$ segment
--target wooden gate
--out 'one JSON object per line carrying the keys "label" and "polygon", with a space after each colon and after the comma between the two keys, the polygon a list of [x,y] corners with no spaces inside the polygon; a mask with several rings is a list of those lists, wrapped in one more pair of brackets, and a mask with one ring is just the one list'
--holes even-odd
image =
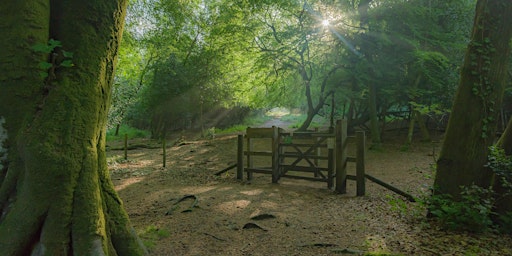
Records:
{"label": "wooden gate", "polygon": [[[358,132],[356,136],[357,148],[356,157],[348,157],[346,151],[347,144],[346,121],[338,120],[335,127],[326,132],[287,132],[278,127],[266,128],[247,128],[245,138],[248,147],[244,150],[244,135],[239,135],[238,142],[237,178],[242,180],[244,171],[249,181],[253,178],[253,173],[259,173],[272,174],[272,183],[277,183],[281,177],[314,181],[326,182],[328,187],[332,189],[336,183],[335,190],[341,193],[346,193],[346,179],[357,180],[357,195],[364,195],[365,191],[364,157],[365,151],[365,137],[364,132]],[[270,140],[270,149],[255,148],[255,140]],[[356,162],[356,175],[347,175],[347,162]],[[267,162],[259,161],[257,167],[255,163],[255,158],[266,158]],[[244,168],[244,155],[246,159],[246,165]]]}
{"label": "wooden gate", "polygon": [[[335,134],[332,132],[280,132],[279,137],[280,141],[278,150],[279,168],[279,178],[282,177],[315,181],[326,182],[329,189],[332,188],[334,183],[334,172],[335,160],[334,156]],[[310,176],[298,175],[300,172],[311,174]]]}

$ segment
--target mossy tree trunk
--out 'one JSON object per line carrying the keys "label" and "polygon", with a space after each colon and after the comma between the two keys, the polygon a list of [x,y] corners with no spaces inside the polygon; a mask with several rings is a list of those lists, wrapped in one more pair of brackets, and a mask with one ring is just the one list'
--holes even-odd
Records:
{"label": "mossy tree trunk", "polygon": [[[132,229],[127,215],[110,179],[106,164],[105,149],[106,119],[109,105],[114,67],[126,9],[126,0],[88,0],[51,1],[47,0],[28,0],[24,1],[6,1],[0,5],[0,27],[2,34],[0,41],[0,115],[5,121],[0,129],[7,130],[8,139],[0,142],[0,146],[7,149],[7,159],[3,161],[0,176],[0,252],[4,255],[142,255],[146,253]],[[46,44],[51,39],[60,41],[63,47],[56,47],[52,53],[43,53],[32,50],[33,45]],[[64,67],[62,61],[67,58],[62,50],[73,53],[73,67]],[[52,62],[52,67],[43,70],[39,65],[43,62]],[[46,78],[40,75],[40,71],[48,74]]]}
{"label": "mossy tree trunk", "polygon": [[435,194],[446,193],[459,197],[460,187],[475,184],[486,188],[491,184],[492,174],[483,167],[487,161],[488,148],[494,143],[498,117],[498,111],[501,106],[509,60],[510,46],[512,31],[512,0],[479,0],[477,3],[475,19],[470,43],[468,47],[462,69],[460,82],[452,110],[440,156],[437,162],[437,171],[434,184]]}

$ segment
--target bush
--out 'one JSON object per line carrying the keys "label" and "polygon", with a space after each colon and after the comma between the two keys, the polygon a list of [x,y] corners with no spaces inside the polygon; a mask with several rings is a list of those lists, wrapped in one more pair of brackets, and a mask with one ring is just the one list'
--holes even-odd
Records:
{"label": "bush", "polygon": [[[437,218],[444,229],[451,230],[478,232],[483,232],[496,227],[500,232],[507,233],[512,233],[512,212],[499,213],[495,212],[497,202],[499,203],[502,198],[512,195],[512,158],[506,155],[503,149],[491,146],[488,158],[488,162],[485,167],[490,168],[496,176],[496,180],[500,184],[494,184],[489,188],[484,188],[474,185],[467,187],[462,187],[461,198],[456,200],[450,195],[443,194],[439,195],[434,195],[428,200],[429,210],[432,216]],[[499,193],[495,193],[495,187],[500,187]]]}
{"label": "bush", "polygon": [[461,196],[460,200],[455,200],[452,196],[447,194],[433,195],[428,202],[430,214],[438,219],[442,228],[447,230],[458,231],[485,232],[492,228],[493,222],[491,218],[494,201],[492,195],[492,190],[473,185],[471,186],[462,188]]}
{"label": "bush", "polygon": [[121,125],[119,129],[119,131],[118,135],[115,135],[115,128],[109,129],[107,132],[107,141],[123,140],[126,133],[128,137],[128,139],[139,138],[148,138],[151,134],[147,131],[141,130],[125,125]]}

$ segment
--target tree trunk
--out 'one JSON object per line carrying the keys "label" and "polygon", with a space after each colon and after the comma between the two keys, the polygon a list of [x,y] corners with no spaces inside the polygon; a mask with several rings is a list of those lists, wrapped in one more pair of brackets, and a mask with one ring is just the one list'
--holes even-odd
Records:
{"label": "tree trunk", "polygon": [[370,129],[371,140],[372,145],[371,147],[375,149],[380,148],[381,144],[381,135],[379,127],[378,115],[377,106],[377,90],[375,84],[371,83],[373,84],[368,85],[369,89],[368,103],[369,107]]}
{"label": "tree trunk", "polygon": [[[122,32],[127,1],[71,0],[67,1],[28,0],[3,2],[0,6],[2,36],[0,40],[0,118],[5,120],[0,130],[6,130],[8,139],[0,146],[7,150],[7,159],[3,161],[0,176],[0,206],[2,213],[0,219],[0,250],[3,255],[142,255],[146,253],[132,228],[127,215],[110,179],[106,163],[105,149],[106,120],[108,111],[115,60]],[[56,47],[50,54],[34,51],[32,47],[39,44],[47,44],[51,38],[60,41],[63,47]],[[65,58],[70,58],[62,50],[73,53],[72,61],[75,66],[67,67],[60,65]],[[50,69],[41,69],[40,62],[52,62]],[[47,77],[40,76],[39,72],[46,73]]]}
{"label": "tree trunk", "polygon": [[508,67],[512,29],[512,0],[479,0],[477,4],[474,24],[470,43],[466,52],[465,60],[462,68],[460,83],[453,106],[440,156],[437,162],[437,171],[434,186],[435,194],[444,193],[450,194],[458,198],[461,186],[476,185],[487,187],[491,184],[492,174],[483,167],[487,161],[488,149],[494,142],[498,116],[498,111],[501,106],[504,89],[506,74]]}
{"label": "tree trunk", "polygon": [[[371,81],[371,79],[367,79],[368,93],[368,107],[370,123],[370,134],[371,138],[372,148],[380,148],[381,144],[381,135],[379,127],[378,113],[377,98],[377,88],[374,81]],[[373,40],[368,34],[370,34],[368,11],[369,11],[372,0],[361,0],[358,4],[358,10],[360,21],[360,27],[367,28],[368,31],[362,35],[361,52],[363,52],[367,62],[368,68],[368,74],[365,75],[372,77],[374,75],[373,68],[373,58],[369,42]]]}

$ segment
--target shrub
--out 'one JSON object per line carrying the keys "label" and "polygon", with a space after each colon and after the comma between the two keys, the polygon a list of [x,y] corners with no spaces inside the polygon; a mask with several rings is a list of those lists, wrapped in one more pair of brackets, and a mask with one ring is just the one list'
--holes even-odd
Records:
{"label": "shrub", "polygon": [[139,138],[148,138],[150,134],[148,131],[141,130],[125,125],[121,125],[119,129],[119,131],[118,135],[115,135],[115,128],[109,129],[107,132],[107,141],[122,140],[124,139],[125,134],[127,134],[128,138],[128,139]]}
{"label": "shrub", "polygon": [[487,231],[491,228],[493,223],[491,218],[494,201],[492,195],[492,190],[473,185],[468,187],[462,187],[461,197],[460,200],[455,200],[452,196],[447,194],[433,195],[428,202],[429,206],[429,212],[439,220],[441,227],[447,230],[460,231],[483,232]]}

